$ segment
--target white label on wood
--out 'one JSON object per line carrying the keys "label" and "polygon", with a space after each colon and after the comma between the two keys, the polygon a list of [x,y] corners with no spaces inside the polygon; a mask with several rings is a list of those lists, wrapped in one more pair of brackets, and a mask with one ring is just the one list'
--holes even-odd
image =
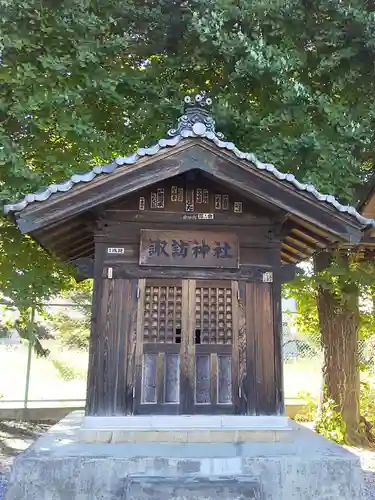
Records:
{"label": "white label on wood", "polygon": [[214,214],[210,213],[199,213],[198,215],[198,219],[203,220],[210,220],[214,219]]}
{"label": "white label on wood", "polygon": [[171,201],[173,202],[177,202],[178,200],[178,190],[177,186],[172,186],[171,189]]}
{"label": "white label on wood", "polygon": [[164,207],[164,188],[157,188],[157,208],[159,209],[163,209]]}
{"label": "white label on wood", "polygon": [[178,192],[177,199],[178,202],[183,202],[184,200],[184,188],[178,188]]}
{"label": "white label on wood", "polygon": [[151,201],[150,206],[151,204],[151,209],[156,209],[157,207],[157,194],[153,192],[151,194]]}
{"label": "white label on wood", "polygon": [[204,189],[203,192],[203,202],[204,204],[208,204],[209,202],[209,191],[206,189]]}
{"label": "white label on wood", "polygon": [[224,210],[228,210],[229,208],[229,195],[225,194],[222,197],[222,209]]}
{"label": "white label on wood", "polygon": [[107,275],[109,279],[112,279],[113,275],[113,269],[114,268],[110,267],[109,266]]}
{"label": "white label on wood", "polygon": [[185,211],[188,212],[194,212],[194,190],[186,190],[186,194]]}
{"label": "white label on wood", "polygon": [[242,202],[234,202],[234,212],[237,213],[242,213],[243,209]]}
{"label": "white label on wood", "polygon": [[125,248],[123,247],[115,247],[111,248],[108,248],[107,251],[108,254],[124,254],[125,252]]}
{"label": "white label on wood", "polygon": [[201,188],[197,188],[196,191],[196,203],[198,204],[202,204],[203,200],[203,193]]}
{"label": "white label on wood", "polygon": [[215,209],[220,210],[222,206],[222,198],[220,194],[216,194],[215,197]]}
{"label": "white label on wood", "polygon": [[140,197],[139,200],[139,209],[140,211],[144,211],[145,209],[145,197]]}
{"label": "white label on wood", "polygon": [[268,283],[272,283],[273,281],[273,273],[271,272],[267,272],[263,273],[263,282]]}

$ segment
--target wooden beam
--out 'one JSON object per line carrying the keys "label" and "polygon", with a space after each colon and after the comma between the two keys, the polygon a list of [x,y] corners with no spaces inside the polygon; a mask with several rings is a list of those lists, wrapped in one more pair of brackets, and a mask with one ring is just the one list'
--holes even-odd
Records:
{"label": "wooden beam", "polygon": [[296,269],[296,265],[294,264],[287,264],[280,266],[280,268],[275,272],[276,276],[276,282],[281,284],[291,282],[295,277]]}
{"label": "wooden beam", "polygon": [[281,252],[281,256],[285,262],[289,263],[290,264],[294,264],[298,263],[298,259],[294,257],[293,257],[286,253],[282,251]]}
{"label": "wooden beam", "polygon": [[193,169],[196,166],[182,165],[178,157],[178,151],[192,147],[195,141],[185,141],[184,146],[178,146],[172,149],[164,151],[156,156],[142,158],[132,165],[126,165],[118,168],[110,174],[100,176],[88,183],[81,183],[66,193],[53,196],[48,200],[37,205],[31,205],[18,214],[17,220],[20,230],[24,233],[32,232],[55,223],[62,218],[66,219],[87,211],[131,193],[155,183],[178,175]]}
{"label": "wooden beam", "polygon": [[[321,203],[306,192],[298,190],[289,184],[278,180],[266,172],[257,170],[246,162],[237,160],[232,156],[231,160],[233,167],[229,167],[228,162],[231,155],[223,151],[218,151],[213,145],[205,143],[204,147],[214,153],[215,160],[204,161],[204,155],[196,156],[197,163],[202,170],[231,184],[252,193],[298,218],[309,222],[329,234],[336,234],[342,239],[356,243],[361,240],[362,232],[361,226],[352,216],[340,212],[327,203]],[[223,156],[227,161],[222,161]]]}
{"label": "wooden beam", "polygon": [[292,253],[287,249],[283,247],[282,246],[281,252],[284,256],[288,256],[291,260],[292,263],[296,263],[302,260],[304,260],[304,258],[300,258],[302,257],[295,255],[297,254]]}
{"label": "wooden beam", "polygon": [[300,248],[307,251],[311,251],[314,252],[317,248],[315,244],[309,245],[305,243],[299,239],[295,238],[290,234],[289,234],[285,237],[285,241],[287,241],[289,245]]}
{"label": "wooden beam", "polygon": [[88,239],[81,242],[79,242],[75,245],[70,244],[69,246],[59,245],[58,243],[58,249],[55,247],[57,246],[51,247],[51,252],[54,253],[62,254],[67,255],[69,259],[74,258],[81,252],[84,250],[91,248],[94,249],[94,243],[93,239]]}
{"label": "wooden beam", "polygon": [[85,248],[87,249],[82,249],[82,250],[78,252],[73,255],[73,258],[76,259],[83,257],[88,257],[92,256],[94,257],[95,248],[94,247],[94,243],[91,248],[89,247]]}
{"label": "wooden beam", "polygon": [[78,185],[66,194],[39,204],[23,211],[19,214],[18,223],[21,230],[27,234],[55,223],[63,217],[68,218],[131,193],[165,179],[194,170],[198,170],[230,186],[246,196],[293,214],[293,216],[308,222],[314,228],[318,228],[329,235],[334,235],[336,239],[357,243],[362,237],[361,226],[352,216],[342,214],[327,204],[320,203],[305,192],[300,192],[286,183],[277,180],[270,174],[256,169],[246,162],[237,159],[230,153],[222,151],[206,141],[186,141],[184,146],[174,148],[168,153],[151,158],[139,160],[136,164],[119,168],[107,176],[101,176],[86,185]]}
{"label": "wooden beam", "polygon": [[[171,279],[175,278],[186,279],[209,279],[216,280],[220,279],[241,280],[245,280],[249,282],[263,282],[263,273],[273,271],[275,268],[271,266],[242,266],[238,269],[210,269],[200,268],[202,269],[180,268],[152,267],[145,267],[130,263],[114,263],[113,265],[107,264],[101,268],[101,276],[104,278],[108,276],[108,268],[112,267],[112,275],[113,279],[152,278],[166,278]],[[290,260],[291,264],[294,261]]]}
{"label": "wooden beam", "polygon": [[292,229],[292,233],[299,235],[298,236],[306,241],[315,245],[317,249],[321,250],[326,248],[332,243],[328,241],[324,242],[316,237],[316,235],[315,235],[308,230],[303,228],[297,228],[297,227]]}
{"label": "wooden beam", "polygon": [[40,233],[36,233],[36,235],[42,234],[43,238],[47,240],[48,239],[55,239],[66,232],[67,232],[67,227],[69,227],[69,231],[80,229],[85,226],[82,220],[77,217],[68,221],[60,222],[48,228],[48,232],[42,230]]}
{"label": "wooden beam", "polygon": [[74,260],[69,263],[75,270],[78,277],[84,279],[90,279],[94,278],[94,260],[91,258],[79,258]]}
{"label": "wooden beam", "polygon": [[283,249],[288,251],[291,253],[296,255],[300,257],[307,258],[311,257],[312,253],[307,253],[293,246],[288,244],[284,241],[283,243],[282,241],[282,247]]}
{"label": "wooden beam", "polygon": [[[315,225],[310,224],[308,221],[301,219],[298,218],[292,215],[291,214],[290,223],[292,224],[294,223],[299,225],[301,230],[307,230],[319,237],[323,241],[324,241],[334,242],[338,240],[328,232],[324,230],[319,229],[319,227]],[[363,234],[362,230],[360,234]]]}
{"label": "wooden beam", "polygon": [[43,232],[40,238],[46,246],[53,248],[57,245],[59,249],[71,246],[71,242],[75,242],[77,244],[78,240],[84,241],[85,239],[89,240],[89,239],[93,240],[93,234],[89,232],[85,231],[84,227],[79,231],[76,229],[71,229],[67,226],[66,234],[62,233],[58,236],[53,235],[53,238],[48,231]]}

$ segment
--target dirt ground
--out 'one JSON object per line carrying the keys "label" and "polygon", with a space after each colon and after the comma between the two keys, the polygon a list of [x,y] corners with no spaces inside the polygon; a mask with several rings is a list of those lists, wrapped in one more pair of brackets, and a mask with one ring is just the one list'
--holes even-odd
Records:
{"label": "dirt ground", "polygon": [[17,454],[23,451],[34,442],[37,438],[51,427],[52,423],[48,423],[9,421],[0,421],[0,473],[4,472],[9,469],[13,460]]}

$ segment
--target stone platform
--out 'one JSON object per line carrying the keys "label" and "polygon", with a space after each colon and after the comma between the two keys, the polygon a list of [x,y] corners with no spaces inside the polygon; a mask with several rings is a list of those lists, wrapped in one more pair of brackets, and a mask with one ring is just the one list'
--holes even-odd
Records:
{"label": "stone platform", "polygon": [[346,500],[363,500],[363,486],[359,458],[301,426],[290,423],[292,440],[275,442],[237,441],[238,442],[182,443],[167,442],[83,443],[78,441],[82,429],[83,415],[75,411],[60,422],[15,460],[5,500],[219,500]]}
{"label": "stone platform", "polygon": [[79,442],[94,443],[205,443],[284,442],[293,440],[292,427],[288,418],[283,416],[264,416],[260,417],[232,415],[152,415],[148,416],[100,417],[84,417],[82,424],[77,434]]}

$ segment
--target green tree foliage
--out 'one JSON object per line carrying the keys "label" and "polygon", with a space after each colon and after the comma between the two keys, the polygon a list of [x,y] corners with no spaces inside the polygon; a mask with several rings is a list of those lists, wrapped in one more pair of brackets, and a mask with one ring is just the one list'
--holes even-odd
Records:
{"label": "green tree foliage", "polygon": [[55,339],[59,341],[61,345],[71,349],[88,350],[91,316],[91,305],[92,285],[92,281],[86,281],[81,283],[72,290],[62,294],[61,298],[65,303],[72,304],[65,307],[57,308],[57,312],[53,313],[47,313],[46,318],[53,334]]}
{"label": "green tree foliage", "polygon": [[[375,48],[375,22],[372,5],[359,1],[321,0],[317,2],[290,0],[272,2],[223,0],[142,2],[113,0],[21,1],[2,0],[0,22],[2,36],[0,78],[2,91],[0,98],[0,187],[2,200],[9,200],[47,184],[65,179],[74,172],[85,170],[94,162],[108,160],[118,153],[128,153],[141,144],[147,144],[162,136],[180,111],[179,103],[184,93],[205,88],[215,96],[218,127],[240,147],[253,150],[260,156],[297,175],[300,180],[313,182],[323,189],[353,202],[353,188],[361,179],[361,174],[373,156],[374,105],[370,97],[375,89],[371,71]],[[32,243],[14,233],[13,228],[3,221],[4,244],[9,241],[1,254],[14,254],[16,269],[24,270],[28,261],[35,264]],[[60,277],[56,270],[49,283],[58,286]],[[33,272],[26,268],[24,275]]]}
{"label": "green tree foliage", "polygon": [[[318,188],[353,203],[357,200],[357,189],[373,166],[375,119],[374,89],[375,23],[374,2],[359,0],[167,0],[146,2],[130,0],[0,0],[1,65],[0,70],[0,199],[6,201],[67,177],[74,172],[85,170],[95,162],[107,161],[115,155],[129,153],[140,145],[151,143],[164,134],[180,111],[179,103],[185,93],[206,89],[215,97],[214,111],[218,128],[242,149],[255,151],[260,158],[296,175],[299,180],[316,184]],[[9,221],[1,219],[0,290],[24,308],[36,299],[47,297],[63,287],[69,288],[69,272],[58,265],[30,240],[19,235]]]}
{"label": "green tree foliage", "polygon": [[[295,322],[299,331],[308,339],[318,339],[323,348],[324,358],[322,369],[324,389],[316,424],[317,431],[335,441],[356,444],[366,444],[374,441],[373,420],[370,416],[373,410],[373,389],[371,385],[371,379],[374,375],[373,371],[374,353],[370,337],[374,337],[372,299],[375,279],[374,264],[369,262],[363,262],[354,254],[348,259],[339,254],[334,255],[331,264],[322,270],[314,273],[309,270],[301,271],[297,279],[286,287],[286,296],[296,298],[298,311]],[[323,317],[318,305],[322,306],[322,297],[327,316]],[[370,376],[370,383],[366,384],[362,378]],[[360,382],[359,369],[362,373]]]}
{"label": "green tree foliage", "polygon": [[21,338],[29,342],[31,341],[35,352],[36,356],[42,357],[46,357],[50,354],[49,350],[43,347],[43,340],[53,338],[48,328],[43,324],[37,321],[30,325],[30,317],[27,310],[22,312],[20,320],[16,321],[15,326]]}
{"label": "green tree foliage", "polygon": [[84,370],[77,369],[71,366],[67,363],[61,360],[53,359],[52,363],[60,377],[65,381],[70,381],[78,379],[86,379],[86,371]]}
{"label": "green tree foliage", "polygon": [[320,329],[317,305],[317,294],[319,285],[333,293],[340,303],[343,309],[351,309],[357,305],[352,301],[357,299],[351,288],[359,286],[360,317],[359,322],[359,340],[368,341],[375,333],[375,316],[373,312],[373,303],[375,280],[375,265],[371,262],[364,262],[357,260],[354,254],[350,260],[349,268],[344,265],[338,253],[330,266],[324,272],[314,273],[310,265],[298,269],[296,280],[284,286],[284,297],[295,299],[297,307],[297,313],[293,315],[293,320],[297,330],[313,344],[317,346],[320,342]]}

